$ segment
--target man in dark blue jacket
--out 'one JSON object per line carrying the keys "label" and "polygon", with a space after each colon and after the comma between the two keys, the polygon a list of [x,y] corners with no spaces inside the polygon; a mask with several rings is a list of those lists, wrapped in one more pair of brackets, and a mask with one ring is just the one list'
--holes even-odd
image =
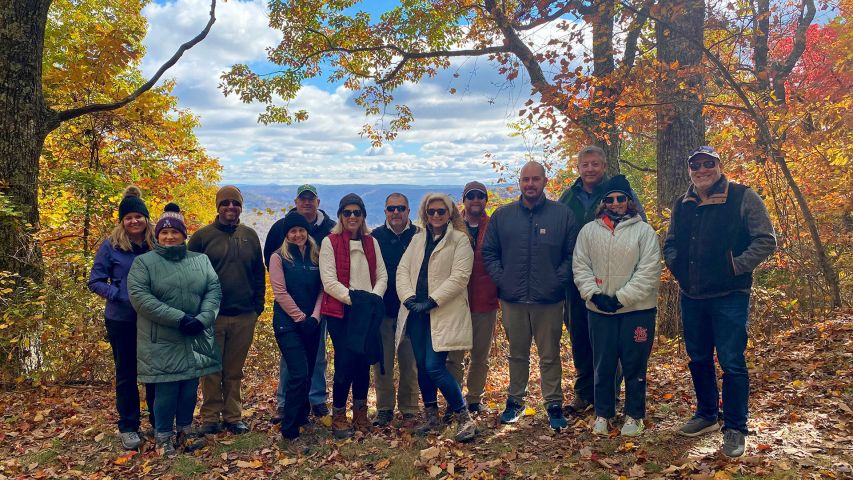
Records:
{"label": "man in dark blue jacket", "polygon": [[519,183],[521,198],[517,201],[499,208],[491,217],[482,252],[485,267],[497,286],[502,310],[502,322],[509,341],[509,358],[510,382],[506,407],[501,416],[501,423],[515,423],[523,412],[529,377],[530,348],[532,341],[536,341],[540,359],[541,388],[551,427],[558,430],[567,426],[562,410],[563,395],[561,384],[560,340],[566,288],[572,280],[572,255],[577,226],[572,212],[565,205],[546,199],[544,191],[547,181],[544,167],[536,162],[529,162],[521,169]]}

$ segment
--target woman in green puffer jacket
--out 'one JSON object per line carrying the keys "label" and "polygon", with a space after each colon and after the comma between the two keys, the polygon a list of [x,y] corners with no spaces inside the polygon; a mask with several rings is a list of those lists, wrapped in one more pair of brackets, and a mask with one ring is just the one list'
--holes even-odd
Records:
{"label": "woman in green puffer jacket", "polygon": [[191,431],[192,418],[196,403],[199,377],[221,370],[221,357],[214,338],[214,321],[218,313],[221,297],[221,290],[218,277],[206,255],[187,251],[185,242],[187,237],[184,220],[177,205],[170,203],[156,224],[155,231],[156,244],[154,250],[136,258],[128,274],[128,290],[131,303],[137,313],[137,367],[139,382],[155,384],[155,435],[157,451],[168,456],[176,455],[173,426],[177,425],[177,444],[189,451],[204,446],[203,437],[199,437]]}

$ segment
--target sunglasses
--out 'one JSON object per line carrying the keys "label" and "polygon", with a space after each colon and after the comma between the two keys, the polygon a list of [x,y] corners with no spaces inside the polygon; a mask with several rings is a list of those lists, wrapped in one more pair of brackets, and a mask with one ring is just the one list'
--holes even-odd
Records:
{"label": "sunglasses", "polygon": [[443,216],[447,213],[447,209],[445,208],[438,208],[436,209],[430,208],[426,211],[428,216]]}
{"label": "sunglasses", "polygon": [[623,203],[627,201],[627,196],[625,195],[618,195],[615,197],[607,197],[603,198],[603,202],[606,204],[621,203]]}
{"label": "sunglasses", "polygon": [[234,206],[239,207],[242,205],[240,201],[234,200],[224,200],[219,204],[220,208],[222,206]]}
{"label": "sunglasses", "polygon": [[688,165],[691,171],[698,171],[701,167],[705,167],[707,169],[711,169],[715,167],[717,161],[712,159],[711,160],[697,161],[692,161],[688,162]]}
{"label": "sunglasses", "polygon": [[486,198],[486,194],[482,192],[478,191],[469,191],[465,196],[466,200],[484,199]]}
{"label": "sunglasses", "polygon": [[342,214],[345,218],[350,218],[348,217],[354,216],[358,218],[362,216],[362,211],[360,210],[344,210],[343,209]]}
{"label": "sunglasses", "polygon": [[389,213],[400,212],[404,212],[408,207],[404,205],[388,205],[390,206],[386,206],[386,211],[391,212]]}

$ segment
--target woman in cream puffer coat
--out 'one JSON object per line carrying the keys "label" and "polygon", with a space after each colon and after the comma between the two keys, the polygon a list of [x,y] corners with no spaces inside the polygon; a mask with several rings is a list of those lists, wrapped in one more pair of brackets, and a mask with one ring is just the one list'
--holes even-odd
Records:
{"label": "woman in cream puffer coat", "polygon": [[593,429],[594,433],[606,435],[610,428],[610,421],[615,415],[615,392],[613,387],[616,376],[617,364],[621,363],[624,374],[626,394],[625,407],[626,421],[620,432],[625,436],[635,436],[642,432],[645,413],[646,370],[654,335],[657,297],[661,269],[659,244],[655,230],[641,219],[633,202],[631,188],[624,176],[619,175],[608,181],[597,219],[584,226],[578,237],[573,258],[574,281],[589,310],[589,331],[593,350],[594,376],[594,405],[597,417]]}

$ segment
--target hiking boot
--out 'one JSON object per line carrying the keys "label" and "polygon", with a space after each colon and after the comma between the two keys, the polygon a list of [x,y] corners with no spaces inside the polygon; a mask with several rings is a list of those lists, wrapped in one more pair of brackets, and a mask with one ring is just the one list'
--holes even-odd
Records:
{"label": "hiking boot", "polygon": [[378,410],[375,418],[373,422],[374,426],[383,427],[388,426],[392,422],[394,417],[393,410]]}
{"label": "hiking boot", "polygon": [[454,419],[454,412],[451,411],[449,407],[444,411],[444,413],[441,418],[441,423],[445,425],[448,425],[452,423]]}
{"label": "hiking boot", "polygon": [[402,413],[402,419],[400,425],[404,430],[413,431],[417,425],[417,417],[415,414],[407,413]]}
{"label": "hiking boot", "polygon": [[626,419],[619,433],[623,436],[632,437],[639,436],[644,430],[644,424],[643,419],[635,419],[627,415],[626,414]]}
{"label": "hiking boot", "polygon": [[454,414],[457,422],[457,430],[454,439],[458,442],[463,443],[468,442],[474,439],[477,433],[476,423],[471,416],[470,412],[465,408],[464,408]]}
{"label": "hiking boot", "polygon": [[155,434],[155,448],[158,454],[170,458],[174,458],[178,453],[174,445],[172,432],[161,433],[159,432]]}
{"label": "hiking boot", "polygon": [[203,423],[198,430],[199,434],[210,435],[214,435],[222,432],[224,427],[218,422],[209,422],[207,423]]}
{"label": "hiking boot", "polygon": [[523,414],[524,408],[522,405],[519,405],[510,400],[507,400],[505,408],[500,417],[500,423],[505,424],[511,424],[516,423]]}
{"label": "hiking boot", "polygon": [[138,432],[132,431],[134,432],[121,432],[119,435],[121,443],[123,448],[127,450],[135,450],[144,444],[144,439],[140,436]]}
{"label": "hiking boot", "polygon": [[190,426],[186,426],[184,427],[178,427],[178,432],[176,438],[176,446],[185,452],[192,452],[200,449],[206,446],[207,442],[204,436],[200,434]]}
{"label": "hiking boot", "polygon": [[727,428],[723,432],[723,446],[722,444],[723,453],[728,457],[739,457],[743,455],[745,451],[745,434],[739,430]]}
{"label": "hiking boot", "polygon": [[598,416],[600,417],[596,417],[592,430],[595,435],[604,436],[608,436],[610,428],[610,423],[608,419]]}
{"label": "hiking boot", "polygon": [[291,453],[295,455],[306,455],[310,453],[310,449],[302,437],[297,436],[296,438],[289,438],[283,437],[284,442],[287,450]]}
{"label": "hiking boot", "polygon": [[320,418],[325,417],[330,415],[329,409],[325,402],[317,405],[312,405],[311,410],[313,416]]}
{"label": "hiking boot", "polygon": [[547,411],[549,422],[551,428],[558,432],[562,429],[567,427],[568,423],[563,413],[563,408],[561,404],[557,403],[553,403],[547,407]]}
{"label": "hiking boot", "polygon": [[232,422],[224,422],[224,428],[228,430],[231,434],[236,435],[241,435],[249,432],[250,428],[242,421]]}
{"label": "hiking boot", "polygon": [[681,427],[679,428],[678,433],[679,435],[691,437],[695,437],[703,434],[720,430],[720,425],[715,421],[707,420],[700,417],[693,417]]}
{"label": "hiking boot", "polygon": [[581,415],[588,411],[593,407],[592,403],[587,401],[582,398],[576,396],[572,402],[565,407],[567,414],[572,415]]}
{"label": "hiking boot", "polygon": [[356,430],[363,433],[370,433],[372,430],[372,423],[368,416],[368,408],[366,404],[353,405],[352,412],[352,427]]}
{"label": "hiking boot", "polygon": [[333,408],[332,419],[332,426],[333,434],[336,439],[345,439],[353,436],[353,432],[349,421],[346,416],[346,412],[345,408]]}
{"label": "hiking boot", "polygon": [[494,412],[486,405],[482,403],[478,402],[476,403],[472,403],[468,405],[468,411],[473,414],[485,415],[489,415]]}
{"label": "hiking boot", "polygon": [[437,405],[430,405],[424,407],[424,421],[415,428],[415,433],[419,435],[425,435],[433,431],[439,430],[443,424],[439,418]]}
{"label": "hiking boot", "polygon": [[280,424],[284,417],[284,407],[278,407],[275,414],[271,417],[270,422],[271,424],[275,425]]}

